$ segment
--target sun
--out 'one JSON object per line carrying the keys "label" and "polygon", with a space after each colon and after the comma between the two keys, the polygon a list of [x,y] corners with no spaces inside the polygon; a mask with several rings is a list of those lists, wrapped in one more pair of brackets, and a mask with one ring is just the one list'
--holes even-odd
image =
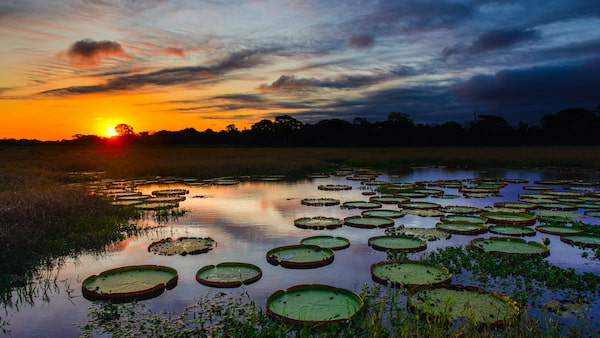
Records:
{"label": "sun", "polygon": [[111,137],[117,136],[118,134],[115,129],[115,126],[108,126],[105,130],[105,135],[110,138]]}

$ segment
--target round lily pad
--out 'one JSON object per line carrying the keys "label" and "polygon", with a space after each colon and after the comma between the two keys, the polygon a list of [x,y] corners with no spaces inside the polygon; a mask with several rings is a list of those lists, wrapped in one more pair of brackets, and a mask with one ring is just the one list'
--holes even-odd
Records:
{"label": "round lily pad", "polygon": [[551,220],[550,218],[555,217],[567,219],[568,221],[572,221],[577,218],[581,218],[585,216],[584,215],[577,213],[567,211],[549,210],[540,210],[535,212],[535,215],[541,220],[542,220],[546,219]]}
{"label": "round lily pad", "polygon": [[334,254],[333,250],[326,248],[322,248],[316,245],[294,245],[284,246],[272,249],[267,252],[266,257],[268,262],[274,265],[280,265],[287,268],[311,268],[320,267],[332,263],[334,259]]}
{"label": "round lily pad", "polygon": [[496,212],[485,212],[480,216],[486,217],[489,222],[497,224],[503,224],[526,225],[533,225],[536,221],[536,216],[530,214],[524,213],[518,213]]}
{"label": "round lily pad", "polygon": [[600,217],[600,210],[587,210],[589,211],[585,211],[584,214],[588,216],[596,217]]}
{"label": "round lily pad", "polygon": [[397,210],[375,209],[371,210],[366,210],[361,212],[361,215],[365,217],[371,217],[373,216],[380,217],[399,218],[404,216],[404,212]]}
{"label": "round lily pad", "polygon": [[373,249],[381,251],[390,250],[420,251],[425,250],[427,246],[426,242],[418,238],[413,237],[409,236],[378,236],[369,238],[368,243]]}
{"label": "round lily pad", "polygon": [[340,201],[336,199],[330,198],[306,198],[308,199],[303,199],[301,200],[301,204],[311,206],[331,206],[340,204]]}
{"label": "round lily pad", "polygon": [[443,285],[445,286],[423,287],[418,287],[411,290],[407,297],[407,304],[409,309],[441,319],[447,319],[451,321],[458,320],[464,318],[479,325],[501,325],[514,320],[518,317],[520,312],[518,307],[513,300],[494,291],[487,292],[480,288],[470,286],[454,285]]}
{"label": "round lily pad", "polygon": [[399,192],[395,192],[394,195],[399,197],[414,198],[424,198],[428,197],[428,194],[420,192],[410,191],[397,191]]}
{"label": "round lily pad", "polygon": [[133,205],[136,208],[142,210],[159,210],[170,209],[178,207],[180,205],[176,202],[144,202],[140,203],[137,203]]}
{"label": "round lily pad", "polygon": [[516,202],[497,202],[493,204],[493,206],[499,208],[508,208],[521,209],[527,211],[532,210],[537,208],[537,205],[532,203]]}
{"label": "round lily pad", "polygon": [[189,193],[189,190],[183,189],[160,189],[162,190],[158,190],[152,191],[152,195],[159,196],[163,196],[180,195],[184,195]]}
{"label": "round lily pad", "polygon": [[370,216],[365,217],[361,216],[352,216],[344,219],[344,223],[349,226],[361,228],[378,228],[376,227],[382,228],[389,227],[394,225],[394,219],[388,217]]}
{"label": "round lily pad", "polygon": [[436,264],[426,262],[405,260],[403,261],[385,261],[371,265],[371,273],[373,281],[386,285],[392,285],[398,287],[412,286],[433,285],[446,283],[451,279],[451,274],[448,269]]}
{"label": "round lily pad", "polygon": [[439,210],[435,209],[405,209],[407,210],[403,210],[408,214],[425,217],[439,217],[443,215],[443,212]]}
{"label": "round lily pad", "polygon": [[117,268],[105,271],[97,275],[93,275],[85,279],[82,284],[82,292],[85,298],[91,300],[99,300],[103,299],[121,302],[132,301],[138,299],[148,299],[160,295],[166,289],[171,289],[176,286],[178,278],[178,274],[176,270],[170,267],[155,265],[141,265],[137,266],[129,266]]}
{"label": "round lily pad", "polygon": [[342,207],[352,209],[356,208],[357,209],[369,209],[380,208],[382,207],[382,203],[373,201],[368,201],[370,202],[364,201],[351,201],[347,202],[343,202]]}
{"label": "round lily pad", "polygon": [[545,202],[541,203],[538,203],[537,206],[541,209],[553,210],[564,211],[572,211],[578,209],[577,205],[572,204],[562,203],[552,203]]}
{"label": "round lily pad", "polygon": [[492,226],[488,228],[489,232],[500,235],[513,236],[533,236],[536,234],[536,230],[532,228],[528,227],[518,226],[511,226],[495,225],[497,226]]}
{"label": "round lily pad", "polygon": [[346,238],[342,237],[324,236],[314,236],[305,238],[300,241],[301,244],[308,245],[315,245],[324,248],[328,248],[334,250],[338,250],[346,248],[350,246],[350,241]]}
{"label": "round lily pad", "polygon": [[536,230],[540,232],[549,234],[558,235],[568,235],[583,234],[584,230],[577,228],[565,226],[551,224],[547,224],[545,225],[539,225],[535,227]]}
{"label": "round lily pad", "polygon": [[159,240],[159,241],[151,243],[148,247],[148,251],[161,255],[175,255],[179,254],[184,256],[189,254],[191,255],[205,253],[211,250],[216,243],[212,238],[208,237],[204,238],[186,237],[181,237],[177,239],[168,238]]}
{"label": "round lily pad", "polygon": [[197,281],[205,285],[216,287],[237,287],[243,284],[250,284],[259,280],[262,276],[262,270],[257,266],[252,264],[235,262],[226,262],[215,265],[209,265],[204,267],[197,271],[196,276]]}
{"label": "round lily pad", "polygon": [[440,219],[443,223],[460,222],[474,223],[483,224],[487,222],[487,217],[468,215],[447,215],[442,217]]}
{"label": "round lily pad", "polygon": [[302,324],[315,325],[327,323],[334,323],[346,321],[364,308],[364,302],[359,295],[349,290],[325,285],[311,284],[313,285],[300,285],[289,288],[285,291],[279,290],[274,293],[267,298],[266,310],[268,315],[276,319],[295,324]]}
{"label": "round lily pad", "polygon": [[528,242],[519,238],[497,237],[492,237],[488,238],[478,238],[471,241],[471,246],[483,252],[511,254],[529,256],[540,256],[544,257],[549,255],[550,248],[540,243],[533,241]]}
{"label": "round lily pad", "polygon": [[451,222],[447,223],[438,223],[436,226],[437,229],[448,232],[454,234],[469,235],[473,235],[482,234],[488,231],[488,229],[486,225],[476,223],[460,222]]}
{"label": "round lily pad", "polygon": [[600,236],[579,234],[581,235],[564,235],[560,237],[561,241],[571,244],[587,247],[597,248],[600,247]]}
{"label": "round lily pad", "polygon": [[445,206],[440,209],[442,212],[454,214],[474,214],[482,212],[482,209],[476,207],[466,206]]}
{"label": "round lily pad", "polygon": [[542,194],[554,196],[563,198],[566,197],[579,197],[585,195],[581,192],[571,191],[560,191],[550,190],[548,191],[543,191]]}
{"label": "round lily pad", "polygon": [[443,231],[432,228],[404,228],[396,231],[397,235],[416,237],[430,241],[434,241],[438,240],[442,238],[445,239],[449,239],[451,236],[451,234]]}
{"label": "round lily pad", "polygon": [[348,185],[338,185],[328,184],[326,185],[319,185],[318,188],[319,190],[330,191],[334,191],[351,190],[352,188],[352,186]]}
{"label": "round lily pad", "polygon": [[417,202],[410,201],[401,203],[400,202],[400,206],[405,209],[438,209],[442,206],[440,204],[429,202]]}
{"label": "round lily pad", "polygon": [[526,186],[522,188],[526,190],[539,191],[545,191],[552,190],[555,188],[544,186]]}
{"label": "round lily pad", "polygon": [[330,217],[326,217],[318,216],[316,217],[307,217],[294,220],[294,225],[300,228],[320,230],[325,229],[332,229],[343,226],[343,222],[341,219]]}
{"label": "round lily pad", "polygon": [[374,196],[369,199],[369,200],[373,202],[378,202],[384,204],[396,204],[407,201],[410,199],[408,197],[398,196]]}

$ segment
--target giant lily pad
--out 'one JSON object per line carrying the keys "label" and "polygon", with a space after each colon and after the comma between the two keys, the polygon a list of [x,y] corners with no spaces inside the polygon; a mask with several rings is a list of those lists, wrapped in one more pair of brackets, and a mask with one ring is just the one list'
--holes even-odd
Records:
{"label": "giant lily pad", "polygon": [[495,225],[497,226],[492,226],[488,228],[489,232],[500,235],[513,236],[533,236],[536,234],[536,230],[532,228],[528,227],[518,226],[511,226]]}
{"label": "giant lily pad", "polygon": [[447,223],[438,223],[436,226],[437,229],[448,232],[453,234],[472,235],[482,234],[488,231],[488,229],[486,225],[476,223],[460,222],[449,222]]}
{"label": "giant lily pad", "polygon": [[350,290],[324,285],[313,284],[311,285],[300,285],[289,288],[285,291],[279,290],[268,297],[266,307],[267,314],[276,319],[295,324],[303,324],[314,325],[326,323],[333,323],[346,321],[363,309],[364,304],[360,296]]}
{"label": "giant lily pad", "polygon": [[572,204],[562,203],[555,202],[555,203],[548,202],[544,202],[542,203],[538,203],[537,206],[541,209],[551,210],[564,211],[572,211],[578,209],[577,205]]}
{"label": "giant lily pad", "polygon": [[487,292],[480,288],[470,286],[454,285],[444,285],[446,286],[424,287],[419,287],[412,289],[407,297],[407,305],[411,310],[426,314],[439,319],[447,319],[451,321],[458,320],[464,318],[478,325],[501,325],[514,320],[518,317],[520,311],[515,301],[494,291]]}
{"label": "giant lily pad", "polygon": [[564,235],[560,237],[561,241],[571,244],[585,247],[589,247],[596,248],[600,247],[600,236],[580,234],[576,235]]}
{"label": "giant lily pad", "polygon": [[331,206],[340,204],[340,201],[336,199],[330,198],[309,198],[301,200],[301,204],[311,206]]}
{"label": "giant lily pad", "polygon": [[344,223],[349,226],[361,228],[378,228],[376,227],[382,228],[389,227],[394,225],[394,219],[388,217],[370,216],[365,217],[359,216],[352,216],[344,218]]}
{"label": "giant lily pad", "polygon": [[166,289],[171,289],[176,286],[178,278],[178,274],[176,270],[170,267],[154,265],[140,265],[138,266],[129,266],[112,269],[103,272],[98,275],[93,275],[85,279],[82,284],[82,292],[85,298],[92,300],[106,299],[120,302],[151,298],[159,295]]}
{"label": "giant lily pad", "polygon": [[420,251],[425,250],[427,246],[426,242],[418,238],[413,237],[409,236],[378,236],[369,238],[368,243],[373,249],[381,251],[390,250]]}
{"label": "giant lily pad", "polygon": [[300,228],[320,230],[325,229],[332,229],[343,226],[343,222],[341,219],[330,217],[326,217],[318,216],[309,218],[307,217],[294,220],[294,225]]}
{"label": "giant lily pad", "polygon": [[486,217],[489,222],[497,224],[502,224],[527,225],[533,225],[536,221],[536,217],[533,215],[525,213],[518,213],[496,212],[485,212],[480,216]]}
{"label": "giant lily pad", "polygon": [[537,205],[532,203],[516,202],[497,202],[493,204],[493,206],[499,208],[506,208],[521,209],[527,211],[529,211],[537,208]]}
{"label": "giant lily pad", "polygon": [[326,185],[319,185],[318,188],[319,190],[328,191],[332,191],[351,190],[352,188],[352,186],[348,185],[340,185],[328,184]]}
{"label": "giant lily pad", "polygon": [[419,209],[423,210],[434,209],[438,209],[442,206],[440,204],[429,202],[417,202],[410,201],[401,203],[400,202],[400,206],[405,209]]}
{"label": "giant lily pad", "polygon": [[205,285],[216,287],[237,287],[243,284],[250,284],[255,282],[262,277],[262,271],[259,267],[252,264],[233,262],[227,262],[216,265],[209,265],[202,268],[196,273],[196,280]]}
{"label": "giant lily pad", "polygon": [[588,216],[596,217],[600,217],[600,210],[587,210],[589,211],[585,211],[584,214]]}
{"label": "giant lily pad", "polygon": [[568,221],[572,221],[577,218],[580,218],[585,217],[581,214],[567,211],[549,210],[538,210],[540,211],[536,211],[535,215],[541,220],[543,220],[547,219],[549,221],[553,221],[552,217],[557,217],[560,219],[567,219]]}
{"label": "giant lily pad", "polygon": [[443,231],[432,228],[404,228],[396,230],[396,235],[400,235],[407,236],[416,237],[430,241],[434,241],[438,240],[442,238],[445,239],[449,239],[451,236],[451,234]]}
{"label": "giant lily pad", "polygon": [[397,210],[375,209],[371,210],[366,210],[361,212],[361,215],[367,217],[374,217],[372,216],[381,217],[398,218],[403,217],[405,213],[403,211]]}
{"label": "giant lily pad", "polygon": [[540,225],[535,227],[536,230],[540,232],[549,234],[558,235],[570,235],[583,234],[584,230],[578,228],[558,225],[552,224],[547,224],[545,225]]}
{"label": "giant lily pad", "polygon": [[369,209],[380,208],[382,207],[382,203],[373,201],[368,201],[370,202],[364,201],[350,201],[342,204],[342,207],[352,209],[356,208],[357,209]]}
{"label": "giant lily pad", "polygon": [[187,237],[181,237],[177,239],[167,238],[151,243],[148,247],[148,251],[161,255],[182,255],[206,253],[212,249],[216,242],[210,237],[203,238]]}
{"label": "giant lily pad", "polygon": [[396,204],[407,201],[410,199],[408,197],[398,196],[374,196],[370,198],[370,201],[374,202],[378,202],[384,204]]}
{"label": "giant lily pad", "polygon": [[332,263],[334,259],[334,254],[333,250],[326,248],[322,248],[316,245],[304,245],[294,245],[284,246],[272,249],[267,252],[266,257],[268,262],[274,265],[280,265],[287,268],[311,268],[320,267]]}
{"label": "giant lily pad", "polygon": [[434,285],[446,283],[450,280],[451,276],[449,270],[439,265],[425,262],[404,260],[405,261],[385,261],[371,265],[371,274],[374,281],[387,285],[392,285],[398,287],[411,286]]}
{"label": "giant lily pad", "polygon": [[491,237],[489,238],[478,238],[471,241],[471,246],[479,250],[484,252],[509,254],[529,256],[540,256],[544,257],[549,255],[550,248],[540,243],[533,241],[528,242],[519,238],[497,237]]}
{"label": "giant lily pad", "polygon": [[487,222],[487,217],[468,215],[447,215],[442,217],[440,219],[443,223],[460,222],[474,223],[483,224]]}
{"label": "giant lily pad", "polygon": [[165,196],[180,195],[184,195],[189,193],[189,190],[183,189],[160,189],[162,190],[158,190],[152,191],[152,195],[159,196]]}
{"label": "giant lily pad", "polygon": [[482,212],[482,209],[476,207],[468,206],[445,206],[440,209],[442,212],[454,214],[474,214]]}
{"label": "giant lily pad", "polygon": [[346,238],[342,237],[324,236],[313,236],[306,238],[302,239],[300,243],[306,245],[316,245],[323,248],[328,248],[334,250],[338,250],[346,248],[350,246],[350,241]]}

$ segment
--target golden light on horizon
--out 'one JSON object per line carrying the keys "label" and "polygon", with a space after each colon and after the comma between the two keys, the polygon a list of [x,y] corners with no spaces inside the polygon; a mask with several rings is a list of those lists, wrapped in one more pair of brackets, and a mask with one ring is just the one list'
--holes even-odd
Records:
{"label": "golden light on horizon", "polygon": [[117,130],[116,132],[115,127],[113,124],[112,126],[108,126],[104,132],[105,135],[102,136],[110,137],[108,138],[113,137],[118,135]]}

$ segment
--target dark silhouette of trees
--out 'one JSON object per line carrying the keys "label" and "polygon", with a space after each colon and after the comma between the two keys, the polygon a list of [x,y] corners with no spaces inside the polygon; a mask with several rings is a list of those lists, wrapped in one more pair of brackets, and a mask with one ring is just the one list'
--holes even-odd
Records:
{"label": "dark silhouette of trees", "polygon": [[118,135],[123,137],[124,136],[126,137],[135,135],[135,133],[133,127],[129,125],[125,124],[118,124],[114,129],[115,131]]}
{"label": "dark silhouette of trees", "polygon": [[550,144],[598,144],[598,139],[597,134],[600,127],[600,119],[595,112],[580,108],[571,108],[562,110],[557,113],[552,115],[544,115],[541,119],[541,125],[546,134],[546,141]]}
{"label": "dark silhouette of trees", "polygon": [[493,115],[476,115],[476,120],[467,124],[466,133],[467,140],[468,140],[475,145],[510,145],[515,144],[515,135],[514,130],[504,118]]}

